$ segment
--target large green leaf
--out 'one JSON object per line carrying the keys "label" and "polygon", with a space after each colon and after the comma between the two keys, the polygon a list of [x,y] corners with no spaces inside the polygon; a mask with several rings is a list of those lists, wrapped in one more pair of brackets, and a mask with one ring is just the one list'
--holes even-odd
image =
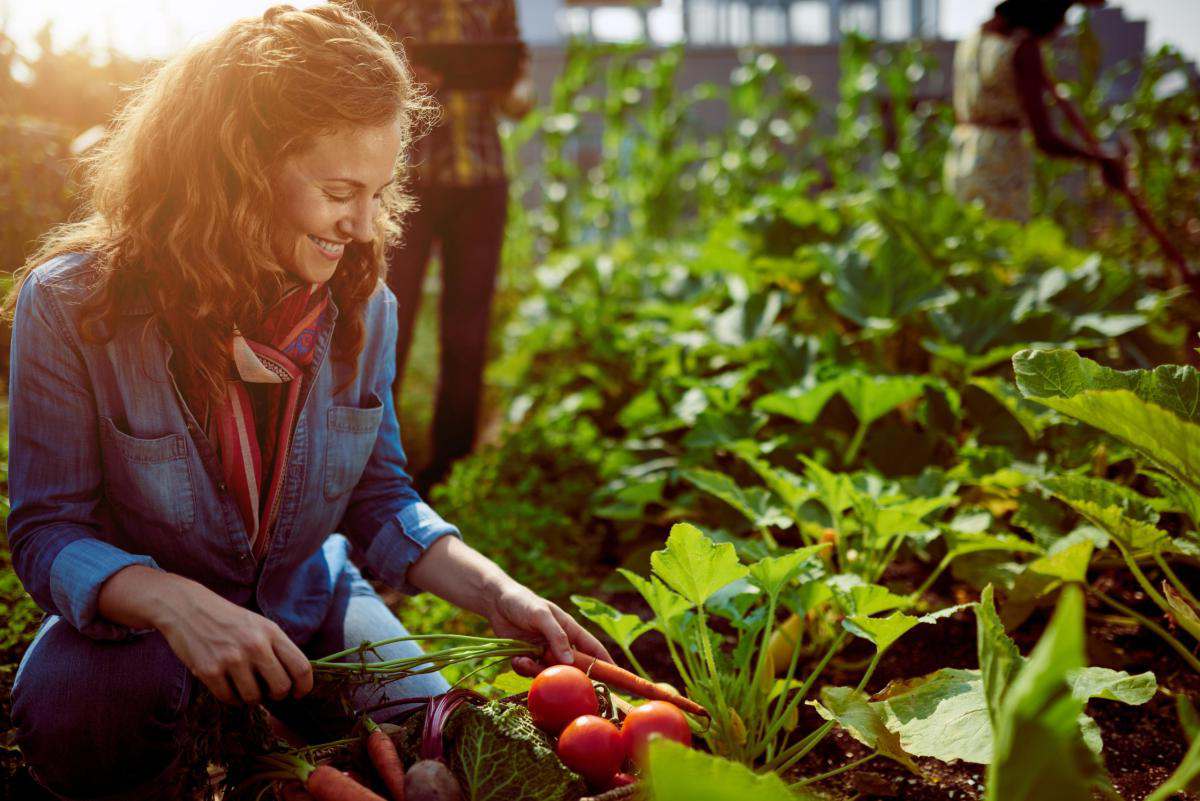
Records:
{"label": "large green leaf", "polygon": [[860,583],[854,580],[859,578],[851,574],[843,574],[832,578],[827,582],[838,605],[844,614],[852,616],[870,616],[881,612],[907,608],[913,603],[908,596],[897,595],[881,585]]}
{"label": "large green leaf", "polygon": [[655,551],[651,556],[651,564],[655,574],[694,606],[699,607],[715,592],[729,583],[747,575],[748,569],[740,563],[733,545],[729,543],[716,544],[694,526],[680,522],[672,527],[664,550]]}
{"label": "large green leaf", "polygon": [[1017,389],[1008,381],[993,377],[974,377],[968,383],[990,396],[1006,409],[1021,426],[1031,440],[1036,440],[1047,425],[1053,422],[1057,417],[1054,412],[1041,408],[1032,402],[1022,397]]}
{"label": "large green leaf", "polygon": [[741,442],[732,446],[731,450],[750,466],[763,480],[767,486],[786,506],[793,518],[799,517],[800,509],[814,494],[805,481],[799,476],[781,467],[777,467],[758,457],[759,447],[756,443]]}
{"label": "large green leaf", "polygon": [[865,425],[873,422],[899,406],[923,394],[926,382],[923,378],[915,376],[883,376],[858,373],[848,373],[842,376],[839,391],[848,403],[861,424]]}
{"label": "large green leaf", "polygon": [[789,528],[794,522],[785,512],[773,503],[770,493],[759,487],[743,489],[725,474],[705,469],[697,468],[681,472],[682,477],[701,489],[721,499],[740,512],[757,528],[777,527],[782,528]]}
{"label": "large green leaf", "polygon": [[1018,575],[1001,611],[1001,617],[1006,629],[1010,630],[1022,623],[1040,603],[1049,598],[1065,584],[1083,582],[1095,547],[1091,539],[1081,539],[1066,547],[1025,564]]}
{"label": "large green leaf", "polygon": [[867,639],[876,645],[877,651],[883,652],[908,631],[921,621],[916,617],[899,612],[895,612],[885,618],[874,618],[863,615],[849,616],[843,619],[842,624],[845,629],[855,635]]}
{"label": "large green leaf", "polygon": [[[896,734],[904,751],[914,756],[933,757],[943,761],[959,760],[988,765],[993,759],[993,704],[989,704],[987,683],[981,670],[944,668],[922,677],[892,682],[868,704],[884,722],[888,730]],[[1133,705],[1145,704],[1156,692],[1155,677],[1150,672],[1135,676],[1102,668],[1084,667],[1068,672],[1066,681],[1076,699],[1083,703],[1092,698],[1106,698]],[[1075,722],[1088,749],[1099,756],[1102,749],[1098,728],[1093,721],[1081,712]],[[1015,676],[1027,661],[1017,655],[1016,660],[1005,667]],[[995,708],[999,708],[1002,699],[996,699]]]}
{"label": "large green leaf", "polygon": [[684,615],[691,607],[688,600],[672,591],[659,579],[653,576],[647,579],[624,568],[618,568],[618,572],[640,593],[650,607],[655,616],[654,627],[665,635],[669,635],[674,629],[676,621]]}
{"label": "large green leaf", "polygon": [[822,718],[833,721],[870,748],[903,764],[915,773],[919,773],[918,767],[901,743],[900,738],[888,728],[877,705],[870,703],[866,694],[851,687],[823,687],[820,692],[820,701],[808,701]]}
{"label": "large green leaf", "polygon": [[841,387],[841,377],[813,384],[801,384],[788,389],[767,394],[759,398],[755,404],[755,409],[771,414],[781,415],[806,425],[814,423],[828,401]]}
{"label": "large green leaf", "polygon": [[1200,490],[1200,374],[1193,367],[1163,366],[1151,371],[1137,370],[1121,372],[1105,368],[1070,351],[1023,351],[1012,358],[1018,386],[1024,395],[1103,431],[1136,449],[1193,490]]}
{"label": "large green leaf", "polygon": [[896,239],[888,237],[873,255],[857,250],[829,250],[824,261],[825,270],[832,275],[833,286],[828,296],[828,302],[836,311],[867,329],[887,330],[894,326],[897,320],[913,312],[936,305],[949,297],[942,275],[922,263],[911,250]]}
{"label": "large green leaf", "polygon": [[657,738],[651,742],[648,754],[647,775],[643,780],[649,787],[652,801],[745,801],[750,798],[759,801],[794,801],[809,797],[792,791],[775,773],[755,774],[743,765],[688,748],[664,738]]}
{"label": "large green leaf", "polygon": [[780,592],[808,561],[821,559],[819,555],[825,546],[815,545],[796,549],[784,555],[776,557],[765,557],[749,566],[749,575],[752,581],[772,598],[777,598]]}
{"label": "large green leaf", "polygon": [[1084,705],[1073,693],[1067,679],[1069,672],[1084,666],[1083,592],[1074,586],[1064,590],[1054,617],[1026,663],[1013,681],[1002,702],[995,729],[994,756],[988,771],[986,801],[1025,801],[1044,798],[1059,801],[1091,801],[1093,786],[1106,780],[1102,767],[1085,743],[1079,721]]}
{"label": "large green leaf", "polygon": [[992,739],[991,724],[979,671],[946,668],[926,676],[890,683],[871,706],[877,707],[888,729],[898,734],[903,750],[915,756],[930,756],[945,761],[957,759],[985,765],[992,760]]}
{"label": "large green leaf", "polygon": [[994,347],[1002,347],[1006,340],[1012,342],[1008,335],[1021,317],[1016,308],[1017,299],[1010,294],[990,293],[969,293],[960,295],[952,302],[932,311],[929,316],[929,320],[944,340],[960,347],[966,355],[977,356]]}
{"label": "large green leaf", "polygon": [[1013,362],[1018,386],[1023,395],[1043,401],[1048,398],[1069,399],[1085,391],[1126,390],[1139,399],[1171,412],[1185,422],[1200,424],[1200,372],[1189,366],[1164,365],[1152,370],[1119,371],[1104,367],[1069,350],[1028,350],[1014,355]]}
{"label": "large green leaf", "polygon": [[652,629],[652,624],[634,615],[621,612],[597,599],[581,595],[572,595],[571,600],[579,611],[585,618],[594,623],[622,648],[627,649],[641,635]]}
{"label": "large green leaf", "polygon": [[1041,483],[1053,495],[1069,505],[1093,524],[1107,532],[1129,551],[1151,551],[1158,542],[1167,538],[1167,534],[1154,525],[1159,515],[1143,497],[1121,486],[1103,479],[1070,475],[1044,479]]}
{"label": "large green leaf", "polygon": [[993,725],[1000,708],[1001,701],[1024,661],[1015,643],[1007,634],[1003,624],[995,609],[993,587],[989,584],[983,591],[976,607],[977,631],[977,650],[982,680],[982,691],[985,697],[987,713]]}
{"label": "large green leaf", "polygon": [[815,486],[817,499],[828,511],[835,521],[848,509],[852,506],[857,493],[849,476],[843,473],[834,473],[815,461],[804,455],[798,457],[805,466],[805,475]]}
{"label": "large green leaf", "polygon": [[1116,701],[1130,705],[1140,705],[1146,703],[1156,694],[1158,687],[1155,675],[1148,671],[1134,675],[1097,666],[1088,666],[1067,671],[1067,681],[1075,697],[1080,700],[1102,699]]}

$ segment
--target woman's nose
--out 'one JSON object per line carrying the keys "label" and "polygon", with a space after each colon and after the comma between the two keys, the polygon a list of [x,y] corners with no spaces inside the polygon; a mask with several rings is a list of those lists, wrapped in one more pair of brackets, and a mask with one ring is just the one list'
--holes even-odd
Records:
{"label": "woman's nose", "polygon": [[338,227],[341,234],[360,242],[369,242],[373,237],[373,203],[361,203],[355,205],[352,211],[339,221]]}

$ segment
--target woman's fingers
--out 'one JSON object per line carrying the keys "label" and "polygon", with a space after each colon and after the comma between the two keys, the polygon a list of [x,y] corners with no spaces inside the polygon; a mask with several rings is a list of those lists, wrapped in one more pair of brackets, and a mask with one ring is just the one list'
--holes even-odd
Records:
{"label": "woman's fingers", "polygon": [[574,660],[571,650],[571,645],[569,637],[554,613],[548,607],[544,607],[535,614],[535,622],[539,633],[545,638],[550,649],[561,664],[572,664]]}
{"label": "woman's fingers", "polygon": [[220,674],[213,677],[202,677],[198,676],[205,685],[220,702],[229,705],[236,705],[239,699],[237,698],[232,690],[229,682],[224,674]]}
{"label": "woman's fingers", "polygon": [[313,675],[311,663],[301,650],[281,632],[279,638],[275,645],[275,654],[290,678],[290,687],[292,696],[298,699],[308,694],[313,689]]}
{"label": "woman's fingers", "polygon": [[566,635],[579,651],[612,663],[613,658],[599,640],[584,628],[567,613],[556,605],[551,604],[553,614],[565,631]]}
{"label": "woman's fingers", "polygon": [[237,698],[247,705],[253,705],[261,702],[261,694],[257,680],[254,673],[247,664],[241,664],[229,670],[229,675],[236,690]]}
{"label": "woman's fingers", "polygon": [[262,678],[272,699],[281,701],[293,688],[293,680],[282,663],[276,651],[273,649],[268,651],[266,656],[255,663],[254,667]]}
{"label": "woman's fingers", "polygon": [[528,657],[516,657],[511,660],[512,667],[514,672],[521,676],[531,678],[539,674],[545,667],[542,663]]}

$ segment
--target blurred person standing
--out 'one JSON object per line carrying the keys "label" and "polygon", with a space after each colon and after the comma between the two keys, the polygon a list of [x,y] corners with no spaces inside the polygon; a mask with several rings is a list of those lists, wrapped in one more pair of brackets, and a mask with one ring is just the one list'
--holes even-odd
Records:
{"label": "blurred person standing", "polygon": [[[413,193],[419,208],[407,219],[404,240],[388,252],[388,283],[398,298],[397,392],[401,387],[428,264],[435,244],[440,252],[441,282],[439,378],[432,430],[433,453],[430,462],[415,478],[421,493],[444,479],[455,460],[471,452],[476,436],[492,304],[507,217],[508,183],[497,126],[498,114],[515,119],[526,115],[534,104],[525,51],[520,41],[514,0],[378,0],[361,4],[393,32],[406,51],[417,78],[432,88],[442,108],[438,126],[415,144]],[[515,70],[506,69],[515,58]]]}
{"label": "blurred person standing", "polygon": [[990,216],[1027,222],[1031,215],[1030,202],[1034,160],[1023,133],[1028,128],[1038,149],[1050,156],[1096,162],[1107,185],[1120,191],[1127,183],[1122,158],[1086,144],[1080,146],[1063,137],[1052,124],[1045,94],[1057,91],[1043,64],[1040,45],[1053,38],[1064,25],[1067,12],[1074,5],[1102,6],[1104,0],[1007,0],[996,6],[994,16],[957,45],[954,62],[954,107],[957,121],[945,167],[946,188],[964,202],[980,201]]}

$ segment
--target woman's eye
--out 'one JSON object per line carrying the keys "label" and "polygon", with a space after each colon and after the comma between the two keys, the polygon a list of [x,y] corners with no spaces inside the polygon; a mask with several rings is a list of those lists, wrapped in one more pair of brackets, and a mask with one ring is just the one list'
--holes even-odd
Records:
{"label": "woman's eye", "polygon": [[352,199],[353,195],[337,195],[332,193],[326,192],[325,194],[327,198],[334,201],[341,202],[346,202]]}

